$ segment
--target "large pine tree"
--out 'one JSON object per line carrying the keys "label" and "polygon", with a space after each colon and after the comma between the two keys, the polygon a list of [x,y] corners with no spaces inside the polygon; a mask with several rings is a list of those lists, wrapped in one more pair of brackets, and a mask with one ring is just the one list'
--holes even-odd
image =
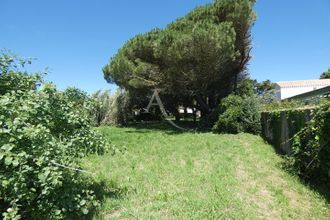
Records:
{"label": "large pine tree", "polygon": [[250,58],[251,44],[251,37],[250,30],[256,18],[252,8],[256,0],[216,0],[215,2],[195,9],[185,16],[173,22],[163,29],[155,29],[149,32],[130,39],[118,52],[103,69],[105,79],[111,83],[115,83],[133,94],[142,91],[147,92],[153,89],[159,89],[162,96],[167,96],[165,105],[169,108],[181,105],[192,105],[194,99],[198,102],[197,107],[203,112],[207,112],[219,103],[220,99],[235,90],[239,75],[243,73]]}

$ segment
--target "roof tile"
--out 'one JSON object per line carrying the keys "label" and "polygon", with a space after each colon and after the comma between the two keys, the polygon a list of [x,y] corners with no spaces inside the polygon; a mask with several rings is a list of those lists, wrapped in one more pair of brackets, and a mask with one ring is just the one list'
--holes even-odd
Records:
{"label": "roof tile", "polygon": [[279,82],[275,83],[278,84],[281,88],[286,87],[303,87],[320,86],[329,86],[330,84],[330,79],[323,79],[319,80],[307,80],[291,81],[287,81]]}

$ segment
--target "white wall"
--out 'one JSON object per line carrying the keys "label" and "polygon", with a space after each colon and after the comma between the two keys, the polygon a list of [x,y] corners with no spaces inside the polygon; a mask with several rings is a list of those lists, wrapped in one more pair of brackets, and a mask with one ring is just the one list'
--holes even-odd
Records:
{"label": "white wall", "polygon": [[[280,98],[281,100],[295,96],[301,94],[308,92],[325,87],[327,86],[311,86],[309,87],[301,87],[285,88],[281,88],[280,91]],[[276,92],[278,91],[277,89]]]}

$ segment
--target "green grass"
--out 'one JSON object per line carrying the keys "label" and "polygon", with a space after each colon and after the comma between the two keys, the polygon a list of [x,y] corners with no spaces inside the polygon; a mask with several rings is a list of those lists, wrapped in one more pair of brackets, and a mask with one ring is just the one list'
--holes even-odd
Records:
{"label": "green grass", "polygon": [[267,144],[259,137],[247,134],[231,135],[220,135],[209,133],[179,133],[166,129],[144,129],[140,127],[128,128],[103,127],[98,129],[120,150],[114,155],[108,155],[90,157],[84,163],[85,168],[96,173],[96,180],[102,182],[112,188],[111,192],[104,195],[104,200],[100,211],[94,219],[261,219],[330,219],[330,207],[325,198],[301,183],[297,178],[291,176],[280,168],[281,158],[276,154],[271,146]]}

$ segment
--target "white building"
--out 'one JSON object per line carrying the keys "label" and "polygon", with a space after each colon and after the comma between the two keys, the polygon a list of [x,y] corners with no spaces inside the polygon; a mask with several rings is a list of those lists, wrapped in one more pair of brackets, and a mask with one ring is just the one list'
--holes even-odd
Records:
{"label": "white building", "polygon": [[286,99],[297,95],[312,91],[314,90],[323,88],[327,86],[330,86],[330,79],[322,79],[320,80],[307,80],[295,81],[277,82],[275,86],[275,96],[280,100]]}

